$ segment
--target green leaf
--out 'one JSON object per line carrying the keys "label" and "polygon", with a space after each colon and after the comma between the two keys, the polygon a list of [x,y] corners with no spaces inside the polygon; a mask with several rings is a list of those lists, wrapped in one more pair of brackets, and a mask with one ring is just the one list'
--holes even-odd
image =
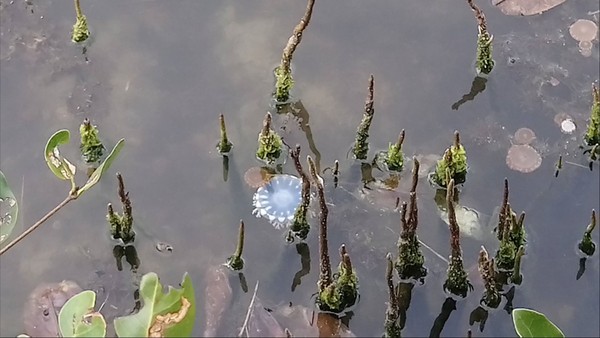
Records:
{"label": "green leaf", "polygon": [[565,337],[562,331],[543,314],[534,310],[523,308],[517,308],[512,311],[513,324],[519,337]]}
{"label": "green leaf", "polygon": [[92,187],[100,180],[102,176],[110,167],[113,161],[116,159],[124,145],[125,139],[120,139],[110,153],[106,158],[92,174],[89,178],[85,185],[77,191],[77,195],[81,195]]}
{"label": "green leaf", "polygon": [[157,315],[164,315],[176,313],[183,309],[183,300],[184,298],[191,304],[180,321],[164,326],[163,337],[189,337],[192,332],[195,316],[195,303],[194,292],[191,279],[186,272],[184,275],[181,289],[176,289],[170,286],[167,293],[163,293],[163,287],[160,283],[156,273],[150,272],[143,276],[140,283],[140,295],[143,301],[143,306],[138,313],[128,316],[116,318],[114,322],[115,331],[119,337],[147,337],[151,328],[153,328],[157,320]]}
{"label": "green leaf", "polygon": [[75,173],[74,166],[63,158],[58,149],[58,146],[69,142],[70,134],[68,130],[62,129],[53,134],[49,139],[46,145],[44,153],[45,160],[50,169],[59,179],[68,180],[72,180]]}
{"label": "green leaf", "polygon": [[94,311],[96,295],[92,290],[85,290],[70,298],[64,305],[59,312],[59,326],[62,337],[105,337],[106,333],[106,323],[103,316],[98,312]]}
{"label": "green leaf", "polygon": [[0,170],[0,243],[1,243],[8,238],[13,230],[15,225],[17,221],[18,213],[18,205],[15,197],[6,180],[4,174]]}

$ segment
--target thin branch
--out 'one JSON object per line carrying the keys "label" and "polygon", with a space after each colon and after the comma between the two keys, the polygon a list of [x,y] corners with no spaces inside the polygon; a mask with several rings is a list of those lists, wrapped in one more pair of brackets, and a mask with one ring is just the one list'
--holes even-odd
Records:
{"label": "thin branch", "polygon": [[246,330],[246,337],[249,337],[249,334],[247,328],[248,323],[250,316],[253,311],[253,308],[258,288],[259,284],[259,281],[257,281],[251,301],[246,314],[245,320],[242,327],[239,332],[238,337],[242,337],[242,335]]}

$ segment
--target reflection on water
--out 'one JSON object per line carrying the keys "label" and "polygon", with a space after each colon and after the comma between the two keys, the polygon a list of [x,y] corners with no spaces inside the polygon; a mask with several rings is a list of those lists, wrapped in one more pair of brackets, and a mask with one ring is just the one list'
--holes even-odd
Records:
{"label": "reflection on water", "polygon": [[[283,312],[310,313],[318,276],[317,229],[313,227],[305,244],[286,245],[284,232],[251,215],[253,189],[243,182],[245,170],[256,165],[256,140],[265,112],[270,110],[288,145],[300,144],[305,154],[314,155],[321,169],[340,160],[339,186],[334,188],[332,176],[324,176],[330,212],[330,245],[347,244],[360,280],[361,299],[347,325],[357,337],[382,334],[387,291],[384,279],[386,252],[395,253],[401,219],[393,206],[402,195],[370,190],[361,198],[361,166],[346,158],[364,108],[364,80],[371,72],[379,79],[375,94],[375,115],[371,129],[369,157],[386,147],[405,128],[404,156],[441,154],[451,132],[459,129],[469,156],[469,175],[459,202],[489,216],[501,202],[502,178],[509,177],[513,208],[527,211],[528,247],[523,262],[524,284],[514,289],[514,305],[534,308],[548,315],[565,332],[572,336],[598,335],[599,266],[597,256],[587,260],[585,273],[576,280],[580,262],[573,250],[588,222],[589,210],[598,207],[598,170],[589,171],[578,149],[589,112],[591,83],[598,79],[598,39],[594,40],[590,57],[581,56],[578,43],[567,34],[568,27],[579,19],[598,20],[588,13],[599,9],[586,2],[568,2],[539,16],[509,17],[488,6],[483,8],[494,40],[496,67],[486,82],[474,80],[475,26],[469,6],[444,1],[425,8],[420,2],[319,2],[293,62],[297,102],[288,107],[292,114],[276,114],[270,103],[274,80],[272,73],[291,30],[306,6],[301,2],[93,2],[85,10],[95,38],[85,54],[69,42],[73,19],[72,2],[62,1],[34,3],[0,2],[0,148],[0,165],[9,182],[22,181],[27,190],[22,204],[23,222],[27,227],[58,203],[56,197],[69,189],[50,175],[40,152],[50,134],[63,127],[75,132],[85,116],[99,128],[101,137],[109,150],[123,136],[128,142],[112,170],[126,174],[135,210],[136,254],[118,272],[105,218],[105,205],[114,195],[111,179],[102,181],[84,197],[72,203],[0,259],[0,335],[13,336],[23,331],[21,313],[28,295],[36,286],[66,280],[109,289],[133,305],[135,284],[110,282],[131,279],[128,265],[136,266],[137,274],[156,271],[164,284],[177,285],[183,272],[188,270],[196,286],[198,304],[220,303],[218,313],[230,327],[241,327],[252,294],[243,290],[237,274],[221,271],[231,284],[215,284],[210,271],[232,252],[240,218],[247,224],[244,279],[252,286],[261,281],[260,300],[282,324],[294,320]],[[437,213],[433,189],[424,181],[419,184],[419,239],[434,251],[424,250],[429,274],[424,285],[414,286],[402,333],[409,336],[437,333],[446,336],[465,336],[483,289],[480,283],[468,299],[451,304],[441,289],[447,264],[435,254],[449,255],[448,228]],[[505,163],[512,133],[525,125],[535,130],[544,160],[536,171],[526,174],[509,170]],[[482,336],[514,336],[505,310],[489,311]],[[225,166],[214,146],[219,136],[216,119],[221,112],[227,115],[229,138],[236,145]],[[100,286],[90,283],[90,257],[81,254],[81,246],[92,252],[96,266],[112,266]],[[479,238],[462,238],[465,267],[474,265],[482,242]],[[562,134],[553,117],[567,113],[578,127],[572,135]],[[194,333],[222,332],[226,326],[206,326],[206,313],[199,311]],[[68,158],[78,158],[76,137],[63,151]],[[554,179],[554,163],[561,153],[566,161],[559,177]],[[166,255],[157,251],[156,243],[165,241],[177,249]],[[290,160],[282,168],[283,173],[296,174]],[[200,291],[220,287],[216,299]],[[116,256],[127,258],[126,248],[120,248]]]}

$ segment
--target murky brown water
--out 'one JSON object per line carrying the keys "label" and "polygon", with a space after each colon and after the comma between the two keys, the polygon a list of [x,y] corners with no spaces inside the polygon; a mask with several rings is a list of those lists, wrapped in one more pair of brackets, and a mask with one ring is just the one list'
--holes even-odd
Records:
{"label": "murky brown water", "polygon": [[[98,186],[59,212],[31,236],[0,258],[0,336],[13,336],[23,331],[21,315],[28,294],[39,284],[73,280],[84,286],[97,266],[83,252],[93,252],[95,262],[113,262],[113,242],[109,239],[105,217],[106,202],[117,202],[115,171],[121,172],[132,199],[138,235],[135,242],[142,272],[156,271],[164,284],[178,285],[185,270],[190,273],[197,292],[197,304],[204,304],[204,272],[233,253],[239,220],[246,222],[245,277],[251,287],[260,279],[260,300],[271,309],[292,304],[310,307],[318,276],[317,231],[313,228],[307,241],[310,252],[310,272],[298,281],[293,278],[303,265],[294,245],[285,245],[284,236],[265,221],[251,216],[253,190],[242,180],[245,170],[259,164],[254,158],[256,139],[273,90],[272,71],[290,34],[305,8],[303,1],[205,2],[82,2],[94,38],[84,58],[81,47],[69,43],[74,14],[71,1],[47,1],[37,4],[1,1],[0,30],[0,165],[20,201],[23,186],[20,220],[15,231],[21,232],[61,201],[69,186],[53,177],[43,160],[42,149],[48,137],[60,127],[72,131],[72,146],[62,148],[65,155],[77,160],[77,128],[85,116],[97,124],[108,149],[123,136],[127,142],[118,160]],[[381,334],[387,297],[384,279],[386,251],[394,252],[400,220],[399,214],[369,205],[369,200],[356,200],[360,168],[346,157],[362,114],[369,73],[375,75],[375,116],[371,130],[370,157],[393,141],[404,127],[406,155],[440,153],[452,142],[452,131],[459,129],[469,157],[470,170],[460,203],[489,217],[501,200],[502,178],[509,177],[513,209],[526,211],[529,233],[523,285],[516,289],[514,306],[534,308],[548,315],[569,336],[598,336],[599,255],[588,260],[584,277],[575,281],[579,259],[574,249],[589,219],[590,209],[599,209],[599,167],[592,171],[567,162],[556,180],[553,166],[560,152],[568,162],[586,165],[577,148],[589,113],[591,83],[598,79],[598,40],[590,57],[582,57],[567,28],[579,18],[598,21],[595,2],[571,1],[538,17],[507,17],[481,0],[494,40],[496,67],[482,91],[471,100],[474,71],[476,21],[465,2],[440,2],[426,6],[417,1],[329,1],[316,3],[313,18],[294,57],[296,93],[310,119],[310,142],[295,120],[276,115],[275,125],[286,124],[285,142],[302,144],[302,154],[319,158],[321,169],[341,160],[340,190],[326,178],[327,196],[335,206],[330,207],[330,246],[334,265],[339,261],[334,249],[346,242],[360,281],[361,298],[348,325],[357,337]],[[429,273],[425,286],[415,287],[403,335],[427,335],[444,302],[445,263],[425,249]],[[504,163],[511,135],[522,126],[535,131],[543,159],[541,167],[529,175],[511,171]],[[420,238],[444,256],[449,255],[448,231],[437,213],[433,191],[423,179],[419,184]],[[452,313],[441,335],[465,336],[471,311],[477,307],[483,289],[480,284]],[[216,151],[219,112],[225,114],[230,140],[235,144],[226,183],[222,176],[222,162]],[[233,299],[226,323],[241,327],[252,294],[233,282]],[[502,310],[492,311],[484,332],[474,336],[514,336],[510,315]],[[475,263],[482,243],[493,253],[495,244],[465,237],[463,244],[466,267]],[[562,111],[572,116],[578,128],[573,135],[563,135],[552,119]],[[169,256],[155,250],[157,240],[174,246]],[[199,309],[195,334],[204,332],[204,311]],[[295,174],[290,160],[283,171]]]}

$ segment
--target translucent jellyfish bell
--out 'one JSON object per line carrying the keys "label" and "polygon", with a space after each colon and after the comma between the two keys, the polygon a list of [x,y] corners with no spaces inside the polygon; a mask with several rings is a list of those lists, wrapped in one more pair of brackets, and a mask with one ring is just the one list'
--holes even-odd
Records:
{"label": "translucent jellyfish bell", "polygon": [[295,213],[300,204],[302,199],[301,194],[301,179],[291,175],[282,174],[280,175],[274,175],[268,183],[258,189],[253,197],[254,215],[268,219],[273,226],[278,229],[289,226],[293,221]]}

